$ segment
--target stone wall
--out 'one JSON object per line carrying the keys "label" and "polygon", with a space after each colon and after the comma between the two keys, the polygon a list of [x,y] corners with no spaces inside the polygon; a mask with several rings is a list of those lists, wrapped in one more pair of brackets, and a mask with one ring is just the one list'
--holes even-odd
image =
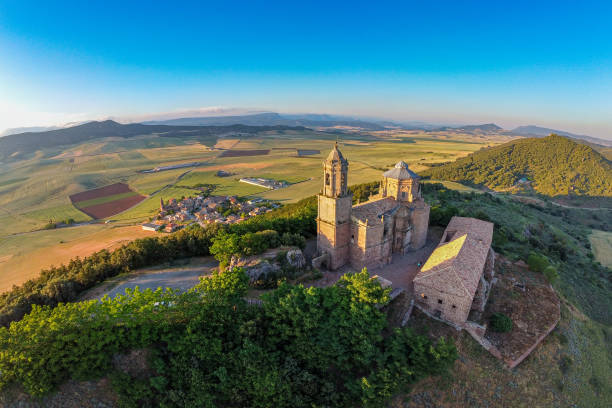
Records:
{"label": "stone wall", "polygon": [[521,355],[517,358],[513,360],[506,358],[504,361],[510,369],[515,368],[519,364],[534,351],[540,343],[554,330],[558,323],[560,319],[559,318],[550,326],[546,332],[539,336],[536,342],[528,349]]}
{"label": "stone wall", "polygon": [[494,278],[495,253],[491,247],[489,249],[483,270],[476,293],[475,294],[473,303],[471,308],[480,312],[483,312],[487,301],[489,297]]}
{"label": "stone wall", "polygon": [[[384,222],[366,225],[354,222],[351,228],[350,263],[352,267],[359,270],[364,267],[374,268],[391,262],[391,252],[393,240],[393,219],[388,219]],[[387,233],[385,236],[385,224],[387,229]]]}
{"label": "stone wall", "polygon": [[430,206],[423,201],[419,201],[417,205],[411,207],[411,215],[410,219],[413,230],[412,229],[411,245],[412,249],[421,249],[426,243],[429,224],[429,220]]}
{"label": "stone wall", "polygon": [[467,296],[460,296],[456,294],[447,293],[424,285],[415,280],[414,285],[415,302],[420,309],[426,311],[431,315],[441,320],[451,323],[456,326],[461,326],[467,320],[472,303],[472,299]]}
{"label": "stone wall", "polygon": [[319,255],[327,253],[329,254],[328,268],[334,270],[339,268],[347,263],[349,259],[349,247],[351,232],[350,214],[352,207],[352,194],[347,196],[335,198],[322,195],[318,195],[317,240],[317,251]]}

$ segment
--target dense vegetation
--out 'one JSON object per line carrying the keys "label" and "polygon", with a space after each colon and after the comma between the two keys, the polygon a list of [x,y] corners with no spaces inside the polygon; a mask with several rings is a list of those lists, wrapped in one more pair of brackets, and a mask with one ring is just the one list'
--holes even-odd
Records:
{"label": "dense vegetation", "polygon": [[[299,245],[303,241],[302,236],[308,237],[316,233],[316,200],[310,198],[269,213],[229,226],[216,224],[206,228],[202,228],[196,225],[170,235],[135,240],[111,252],[102,250],[84,258],[75,258],[67,264],[41,271],[40,276],[30,280],[8,292],[0,294],[0,325],[5,325],[20,318],[30,311],[32,305],[46,305],[53,306],[61,302],[75,301],[82,292],[111,277],[150,265],[158,264],[179,258],[210,255],[210,249],[214,239],[220,240],[230,237],[227,242],[235,242],[237,246],[224,248],[221,243],[216,246],[222,249],[219,253],[226,253],[231,257],[232,253],[254,254],[281,243]],[[267,230],[272,232],[260,233]]]}
{"label": "dense vegetation", "polygon": [[433,179],[458,181],[487,186],[492,189],[507,189],[518,185],[522,179],[522,186],[531,185],[537,192],[548,196],[575,195],[612,197],[612,163],[591,147],[557,135],[553,135],[543,138],[533,138],[516,140],[502,145],[476,152],[443,166],[431,168],[420,174]]}
{"label": "dense vegetation", "polygon": [[[0,330],[0,387],[17,381],[32,395],[44,395],[69,378],[86,379],[110,374],[123,406],[146,407],[160,406],[173,407],[197,406],[273,407],[379,407],[402,387],[428,375],[442,373],[450,367],[457,355],[454,345],[441,339],[435,345],[426,337],[416,335],[408,329],[396,329],[383,338],[382,333],[387,324],[385,314],[376,306],[388,302],[388,292],[365,272],[345,275],[335,286],[324,288],[308,288],[283,284],[280,288],[265,295],[261,306],[248,306],[245,300],[248,278],[239,268],[203,279],[194,290],[181,295],[168,291],[134,291],[118,298],[58,305],[54,308],[37,306],[22,320]],[[133,375],[113,370],[113,356],[126,350],[143,349],[150,351],[148,375]]]}
{"label": "dense vegetation", "polygon": [[363,202],[368,201],[371,195],[375,195],[379,193],[380,182],[372,182],[351,186],[350,189],[353,194],[353,204],[357,204]]}

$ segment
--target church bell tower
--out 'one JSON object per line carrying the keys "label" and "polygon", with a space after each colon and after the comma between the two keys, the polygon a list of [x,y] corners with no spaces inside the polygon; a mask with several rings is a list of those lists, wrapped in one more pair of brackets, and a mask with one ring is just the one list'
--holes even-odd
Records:
{"label": "church bell tower", "polygon": [[318,196],[317,239],[317,247],[320,255],[328,254],[328,268],[335,270],[347,263],[349,259],[350,226],[352,203],[352,194],[348,189],[348,162],[342,155],[336,144],[323,163],[323,188]]}

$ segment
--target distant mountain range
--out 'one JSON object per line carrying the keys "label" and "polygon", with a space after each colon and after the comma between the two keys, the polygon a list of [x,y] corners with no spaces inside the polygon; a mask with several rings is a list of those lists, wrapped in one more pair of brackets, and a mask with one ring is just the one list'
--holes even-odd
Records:
{"label": "distant mountain range", "polygon": [[311,114],[299,115],[282,114],[270,112],[268,113],[260,113],[247,115],[233,116],[199,117],[184,118],[156,121],[149,121],[143,122],[143,124],[156,125],[209,126],[213,125],[218,126],[240,124],[254,126],[270,125],[316,127],[334,127],[338,126],[357,127],[366,130],[384,130],[386,127],[380,124],[341,116]]}
{"label": "distant mountain range", "polygon": [[468,125],[456,127],[445,127],[435,128],[431,130],[438,131],[449,131],[447,130],[461,131],[469,133],[473,132],[490,133],[494,133],[502,131],[504,129],[493,123],[488,124],[476,125]]}
{"label": "distant mountain range", "polygon": [[584,135],[579,135],[564,131],[530,125],[531,126],[521,126],[511,130],[505,130],[501,127],[493,123],[474,125],[442,126],[417,121],[405,122],[398,122],[373,118],[362,119],[344,116],[320,114],[282,114],[271,112],[233,116],[193,117],[141,122],[145,124],[166,125],[188,125],[192,126],[213,125],[226,125],[239,124],[256,126],[267,125],[277,125],[315,127],[353,127],[365,130],[376,131],[395,128],[410,130],[420,130],[432,132],[449,131],[456,131],[468,133],[489,134],[501,134],[531,137],[544,137],[552,133],[604,146],[612,147],[612,140],[607,140]]}
{"label": "distant mountain range", "polygon": [[53,126],[47,127],[37,126],[39,127],[33,126],[35,127],[22,127],[5,129],[1,134],[0,132],[0,137],[2,137],[10,135],[31,132],[40,132],[59,129],[62,127],[57,126]]}
{"label": "distant mountain range", "polygon": [[239,125],[217,126],[181,126],[134,124],[122,124],[109,120],[99,122],[95,121],[71,127],[41,132],[29,132],[11,135],[0,138],[0,159],[5,158],[20,152],[32,152],[38,149],[80,143],[96,139],[111,137],[129,138],[136,136],[157,134],[167,137],[173,137],[182,138],[186,137],[203,138],[230,132],[245,133],[254,133],[272,130],[304,130],[304,127],[293,127],[277,125],[271,126],[255,126]]}
{"label": "distant mountain range", "polygon": [[510,131],[513,134],[530,137],[543,137],[548,136],[551,134],[555,134],[568,137],[574,139],[584,140],[588,142],[610,147],[612,147],[612,140],[608,140],[592,137],[591,136],[574,134],[569,132],[547,128],[540,127],[532,125],[526,126],[520,126]]}
{"label": "distant mountain range", "polygon": [[179,137],[193,135],[211,135],[220,130],[213,127],[243,126],[244,132],[253,133],[263,129],[248,129],[248,127],[264,127],[333,128],[337,132],[343,132],[343,127],[357,128],[366,131],[378,131],[392,129],[419,130],[426,132],[458,132],[479,135],[499,135],[533,137],[544,137],[553,133],[600,146],[612,147],[612,141],[538,126],[521,126],[511,130],[505,130],[493,123],[474,125],[442,126],[413,121],[409,122],[396,122],[372,118],[356,118],[345,116],[321,114],[283,114],[272,112],[259,112],[246,114],[226,116],[213,116],[187,117],[164,120],[146,121],[141,123],[121,124],[111,120],[87,122],[70,127],[35,127],[8,129],[0,136],[0,158],[17,152],[46,147],[76,143],[97,138],[110,137],[128,137],[145,134],[158,133]]}
{"label": "distant mountain range", "polygon": [[612,197],[612,163],[591,147],[563,136],[552,135],[547,137],[519,139],[491,148],[481,150],[450,163],[421,172],[422,176],[434,179],[464,182],[485,186],[495,190],[502,190],[518,187],[531,187],[540,193],[551,196],[579,195]]}

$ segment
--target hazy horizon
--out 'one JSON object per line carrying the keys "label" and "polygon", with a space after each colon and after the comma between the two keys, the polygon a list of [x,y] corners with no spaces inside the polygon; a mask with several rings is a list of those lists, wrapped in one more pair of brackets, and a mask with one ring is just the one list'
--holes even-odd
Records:
{"label": "hazy horizon", "polygon": [[369,3],[334,4],[316,3],[293,5],[282,2],[259,5],[248,2],[230,4],[187,2],[173,8],[147,2],[88,4],[73,1],[32,5],[25,1],[0,3],[0,133],[7,128],[60,125],[65,123],[112,118],[141,118],[187,111],[199,112],[216,108],[291,113],[317,113],[446,124],[472,124],[495,123],[508,130],[520,125],[534,125],[612,140],[612,28],[609,23],[612,5],[602,2],[515,2],[508,6],[480,2],[392,3],[374,6]]}

